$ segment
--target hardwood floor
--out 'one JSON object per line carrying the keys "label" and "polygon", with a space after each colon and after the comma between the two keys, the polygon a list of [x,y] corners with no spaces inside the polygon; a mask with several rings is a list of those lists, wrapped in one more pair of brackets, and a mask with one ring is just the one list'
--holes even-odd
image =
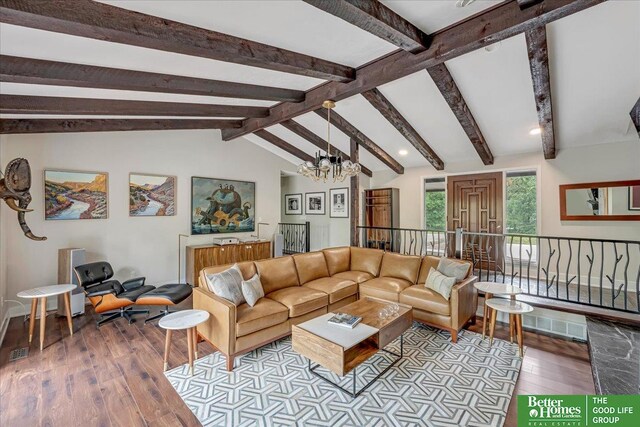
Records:
{"label": "hardwood floor", "polygon": [[[94,321],[96,317],[91,307],[86,314],[74,319],[74,336],[69,336],[65,318],[47,317],[47,332],[44,351],[40,353],[36,336],[30,348],[29,358],[8,362],[10,350],[28,345],[28,324],[21,318],[12,318],[0,352],[0,426],[150,426],[198,426],[199,422],[183,402],[163,374],[164,332],[155,323],[146,325],[141,321],[129,325],[123,318],[96,329]],[[516,394],[594,394],[587,345],[525,331],[525,344],[528,348],[507,417],[506,427],[516,426]],[[169,366],[176,366],[187,362],[187,341],[185,331],[175,331]],[[508,329],[500,324],[496,329],[496,337],[508,339]],[[200,357],[212,352],[213,348],[205,342],[199,344]],[[482,319],[470,329],[481,333]]]}

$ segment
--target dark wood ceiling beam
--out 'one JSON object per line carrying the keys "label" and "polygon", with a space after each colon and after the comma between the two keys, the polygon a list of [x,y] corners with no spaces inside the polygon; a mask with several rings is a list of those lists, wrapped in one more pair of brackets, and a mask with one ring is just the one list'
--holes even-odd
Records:
{"label": "dark wood ceiling beam", "polygon": [[490,165],[494,163],[494,157],[476,121],[458,87],[445,64],[440,64],[426,70],[433,80],[466,134],[469,138],[474,148],[485,165]]}
{"label": "dark wood ceiling beam", "polygon": [[[279,124],[306,140],[321,150],[326,150],[328,144],[325,140],[297,122],[293,120],[285,120]],[[332,145],[331,148],[331,155],[336,156],[341,156],[345,160],[351,160],[350,156],[340,150],[336,147]],[[372,171],[362,165],[361,166],[362,173],[372,178]]]}
{"label": "dark wood ceiling beam", "polygon": [[436,170],[444,170],[444,163],[435,152],[421,136],[404,117],[379,90],[374,88],[361,94],[375,108],[381,113],[383,117],[397,129],[411,144],[415,149],[431,163]]}
{"label": "dark wood ceiling beam", "polygon": [[[369,138],[336,112],[332,110],[330,117],[331,124],[348,136],[348,137],[357,141],[363,147],[397,174],[404,174],[404,167],[385,151]],[[315,111],[320,117],[326,120],[326,109],[319,109]]]}
{"label": "dark wood ceiling beam", "polygon": [[209,117],[265,117],[268,113],[268,108],[247,106],[202,104],[190,103],[121,100],[115,99],[103,99],[27,96],[18,95],[0,95],[0,114],[53,114],[76,115],[103,115],[126,116],[186,116]]}
{"label": "dark wood ceiling beam", "polygon": [[412,24],[381,3],[377,0],[304,0],[305,2],[322,10],[387,41],[404,50],[415,53],[422,51],[429,47],[430,37]]}
{"label": "dark wood ceiling beam", "polygon": [[315,160],[314,157],[308,154],[302,150],[292,145],[275,135],[271,133],[266,130],[259,130],[253,133],[263,139],[267,141],[275,146],[300,159],[303,161],[308,161],[312,162]]}
{"label": "dark wood ceiling beam", "polygon": [[262,100],[300,102],[304,99],[304,91],[191,77],[137,71],[96,66],[0,55],[0,81],[5,82],[109,89],[211,96]]}
{"label": "dark wood ceiling beam", "polygon": [[211,129],[218,129],[239,127],[241,122],[237,120],[178,119],[56,119],[0,119],[0,134],[58,133],[87,132],[168,130]]}
{"label": "dark wood ceiling beam", "polygon": [[170,20],[88,0],[61,0],[53,1],[31,0],[0,0],[0,22],[21,26],[124,44],[235,63],[302,75],[321,79],[345,82],[353,80],[354,76],[353,68],[310,56]]}
{"label": "dark wood ceiling beam", "polygon": [[345,83],[329,82],[312,89],[306,93],[305,101],[296,104],[285,102],[272,107],[268,118],[244,120],[242,128],[222,130],[223,140],[229,140],[281,122],[320,108],[325,100],[330,99],[339,101],[457,57],[504,39],[520,34],[529,29],[537,27],[581,11],[603,2],[605,0],[545,0],[537,6],[521,10],[516,1],[505,2],[460,23],[432,34],[432,43],[428,49],[417,54],[413,54],[400,50],[358,68],[355,81]]}
{"label": "dark wood ceiling beam", "polygon": [[543,0],[517,0],[518,4],[521,9],[525,9],[536,5],[537,4],[541,3]]}
{"label": "dark wood ceiling beam", "polygon": [[630,115],[633,123],[640,137],[640,97],[630,112]]}
{"label": "dark wood ceiling beam", "polygon": [[527,30],[525,34],[535,100],[545,159],[554,159],[556,156],[556,148],[554,132],[551,90],[547,46],[546,28],[543,26]]}

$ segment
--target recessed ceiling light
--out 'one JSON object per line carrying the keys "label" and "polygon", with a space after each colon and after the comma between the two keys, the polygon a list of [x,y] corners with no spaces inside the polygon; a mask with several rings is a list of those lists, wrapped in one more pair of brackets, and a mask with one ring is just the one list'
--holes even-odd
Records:
{"label": "recessed ceiling light", "polygon": [[536,135],[541,134],[541,128],[539,127],[534,127],[536,128],[532,128],[529,132],[530,135]]}
{"label": "recessed ceiling light", "polygon": [[398,154],[402,156],[406,156],[408,153],[408,151],[403,149],[401,150],[399,150]]}

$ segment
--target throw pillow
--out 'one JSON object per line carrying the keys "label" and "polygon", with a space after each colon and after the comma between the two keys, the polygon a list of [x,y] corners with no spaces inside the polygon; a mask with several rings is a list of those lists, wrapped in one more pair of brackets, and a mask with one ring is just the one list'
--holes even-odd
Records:
{"label": "throw pillow", "polygon": [[446,300],[450,300],[451,291],[456,282],[456,277],[449,277],[443,274],[431,267],[430,271],[426,280],[425,287],[429,288],[443,296]]}
{"label": "throw pillow", "polygon": [[455,277],[457,283],[463,280],[467,277],[469,268],[469,264],[460,262],[446,258],[447,257],[442,257],[438,263],[437,270],[444,275],[451,277]]}
{"label": "throw pillow", "polygon": [[250,279],[242,282],[241,286],[242,288],[242,293],[248,305],[252,307],[257,303],[259,299],[265,296],[263,288],[258,274],[256,274]]}
{"label": "throw pillow", "polygon": [[214,294],[231,302],[237,306],[245,302],[241,287],[243,276],[236,263],[230,268],[217,274],[210,274],[206,276],[209,288]]}

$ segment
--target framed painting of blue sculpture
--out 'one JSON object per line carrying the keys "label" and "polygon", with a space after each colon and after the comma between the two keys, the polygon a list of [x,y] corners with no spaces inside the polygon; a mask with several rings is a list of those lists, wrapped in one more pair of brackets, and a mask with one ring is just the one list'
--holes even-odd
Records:
{"label": "framed painting of blue sculpture", "polygon": [[255,182],[201,177],[192,177],[191,194],[191,234],[208,234],[227,233],[250,232],[255,231]]}

